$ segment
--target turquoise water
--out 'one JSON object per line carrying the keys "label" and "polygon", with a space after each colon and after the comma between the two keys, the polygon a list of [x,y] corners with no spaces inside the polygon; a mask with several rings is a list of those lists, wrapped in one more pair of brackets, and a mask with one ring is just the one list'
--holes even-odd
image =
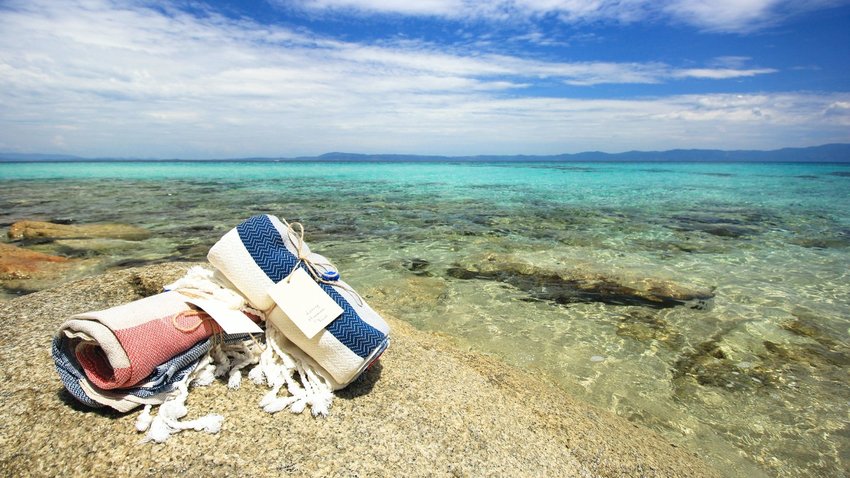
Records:
{"label": "turquoise water", "polygon": [[[94,163],[0,164],[0,224],[5,228],[21,218],[75,223],[122,222],[149,228],[153,237],[142,241],[68,240],[24,243],[26,247],[76,259],[65,279],[138,264],[200,258],[223,233],[251,214],[270,212],[305,224],[310,246],[334,260],[345,276],[377,309],[422,328],[449,334],[463,344],[548,376],[569,393],[658,431],[673,443],[699,454],[728,476],[844,476],[850,473],[850,221],[850,166],[833,164],[565,163]],[[7,296],[54,285],[55,281],[20,280],[3,282]]]}

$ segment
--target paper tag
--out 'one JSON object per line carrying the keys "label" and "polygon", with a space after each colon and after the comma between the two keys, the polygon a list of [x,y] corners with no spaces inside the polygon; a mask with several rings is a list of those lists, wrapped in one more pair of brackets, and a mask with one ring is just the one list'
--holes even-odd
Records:
{"label": "paper tag", "polygon": [[343,310],[314,280],[304,269],[298,268],[290,275],[268,289],[267,293],[308,339],[312,339],[315,335],[342,314]]}
{"label": "paper tag", "polygon": [[205,312],[228,334],[242,334],[246,333],[255,334],[262,334],[263,330],[245,314],[240,311],[227,308],[217,302],[203,299],[185,299],[186,303],[192,304],[200,308]]}

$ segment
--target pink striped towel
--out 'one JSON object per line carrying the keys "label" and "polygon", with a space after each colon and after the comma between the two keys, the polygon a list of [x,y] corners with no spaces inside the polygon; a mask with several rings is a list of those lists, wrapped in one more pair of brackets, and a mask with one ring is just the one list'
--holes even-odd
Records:
{"label": "pink striped towel", "polygon": [[96,387],[106,390],[131,387],[145,380],[156,367],[220,331],[219,327],[202,312],[194,310],[185,302],[186,296],[173,291],[159,294],[106,310],[85,313],[74,316],[61,326],[59,333],[76,342],[74,352],[86,376]]}

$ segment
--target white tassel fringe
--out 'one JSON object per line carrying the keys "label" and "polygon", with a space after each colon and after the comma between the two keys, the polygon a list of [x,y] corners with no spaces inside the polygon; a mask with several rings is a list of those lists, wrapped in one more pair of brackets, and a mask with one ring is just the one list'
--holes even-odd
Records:
{"label": "white tassel fringe", "polygon": [[[159,407],[157,415],[151,415],[152,405],[146,405],[135,422],[136,431],[147,432],[141,442],[164,443],[171,435],[190,429],[214,434],[220,431],[225,417],[217,414],[211,414],[192,420],[180,421],[189,413],[186,404],[190,387],[210,385],[217,378],[227,377],[227,388],[234,390],[240,388],[243,368],[256,364],[248,373],[248,377],[254,384],[272,387],[260,401],[260,405],[267,413],[275,413],[289,408],[292,413],[301,413],[309,406],[313,416],[327,416],[334,397],[332,379],[309,357],[272,326],[267,326],[266,331],[266,345],[264,350],[257,342],[244,341],[232,344],[216,344],[188,375],[182,380]],[[166,287],[167,290],[187,290],[202,294],[220,302],[226,307],[252,313],[264,319],[265,315],[261,311],[251,308],[244,297],[219,273],[200,266],[191,268],[184,277]],[[285,386],[288,396],[278,396]]]}
{"label": "white tassel fringe", "polygon": [[[276,413],[289,407],[292,413],[302,413],[309,404],[313,416],[327,416],[334,397],[332,383],[323,370],[273,327],[269,326],[266,330],[266,348],[260,357],[259,363],[249,374],[249,378],[255,383],[260,384],[264,382],[272,388],[260,401],[260,405],[267,413]],[[285,385],[288,396],[277,396]]]}
{"label": "white tassel fringe", "polygon": [[189,413],[185,403],[188,397],[190,387],[210,385],[217,377],[229,375],[228,387],[232,389],[238,388],[241,378],[241,369],[259,361],[261,350],[257,343],[245,342],[230,344],[216,344],[207,356],[200,361],[192,372],[176,384],[176,388],[160,406],[156,416],[151,415],[151,405],[146,405],[134,424],[138,432],[147,432],[141,442],[163,443],[172,435],[181,431],[190,429],[214,434],[219,432],[224,420],[223,416],[216,414],[210,414],[194,420],[179,421]]}

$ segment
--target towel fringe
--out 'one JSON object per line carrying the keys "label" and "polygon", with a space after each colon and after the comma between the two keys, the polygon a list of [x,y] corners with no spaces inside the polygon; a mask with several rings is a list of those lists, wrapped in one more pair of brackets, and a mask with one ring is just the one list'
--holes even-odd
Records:
{"label": "towel fringe", "polygon": [[147,404],[137,419],[135,425],[137,432],[147,432],[141,443],[150,442],[163,443],[172,435],[181,431],[190,429],[214,434],[219,432],[225,418],[218,414],[210,414],[193,420],[179,421],[189,413],[186,404],[190,387],[210,385],[217,377],[228,375],[228,388],[237,389],[241,381],[241,369],[259,361],[261,351],[259,345],[254,342],[243,341],[231,344],[216,344],[210,351],[182,381],[176,383],[176,387],[159,407],[157,416],[151,414],[152,406]]}
{"label": "towel fringe", "polygon": [[[265,347],[255,339],[231,343],[218,342],[174,388],[159,406],[156,416],[152,414],[153,406],[146,405],[135,421],[136,431],[146,434],[140,442],[164,443],[172,435],[185,430],[194,430],[214,434],[220,431],[225,417],[218,414],[209,414],[193,420],[181,420],[189,413],[186,404],[191,387],[208,386],[218,378],[227,377],[227,387],[234,391],[241,386],[243,368],[255,365],[248,373],[248,378],[257,385],[264,385],[271,388],[258,403],[268,414],[288,409],[293,413],[302,413],[309,405],[312,416],[327,416],[333,400],[333,380],[314,360],[304,353],[271,324],[266,324]],[[223,303],[227,307],[253,313],[264,319],[265,315],[261,311],[251,308],[244,297],[233,290],[233,286],[218,272],[197,266],[191,268],[184,277],[167,286],[167,290],[189,291],[201,294]]]}
{"label": "towel fringe", "polygon": [[165,291],[172,290],[181,291],[190,295],[193,293],[216,301],[228,308],[250,314],[265,320],[265,312],[251,306],[247,299],[237,291],[235,287],[221,272],[201,266],[192,266],[184,276],[172,283],[164,286]]}
{"label": "towel fringe", "polygon": [[[272,389],[260,400],[260,405],[267,413],[275,413],[289,408],[292,413],[302,413],[309,404],[313,416],[327,416],[334,397],[331,381],[319,367],[274,327],[269,325],[266,330],[266,348],[260,358],[259,363],[249,374],[249,378],[255,383],[260,384],[264,383]],[[289,396],[277,396],[285,385]]]}
{"label": "towel fringe", "polygon": [[147,405],[136,421],[136,430],[142,432],[147,432],[141,443],[151,442],[162,443],[168,440],[171,435],[187,429],[193,429],[210,433],[217,433],[221,428],[224,419],[222,415],[211,414],[197,419],[180,422],[180,419],[188,415],[188,410],[185,404],[188,394],[189,385],[199,377],[211,361],[210,355],[206,355],[190,374],[176,384],[176,389],[170,393],[167,399],[160,405],[156,416],[150,415],[151,407]]}

